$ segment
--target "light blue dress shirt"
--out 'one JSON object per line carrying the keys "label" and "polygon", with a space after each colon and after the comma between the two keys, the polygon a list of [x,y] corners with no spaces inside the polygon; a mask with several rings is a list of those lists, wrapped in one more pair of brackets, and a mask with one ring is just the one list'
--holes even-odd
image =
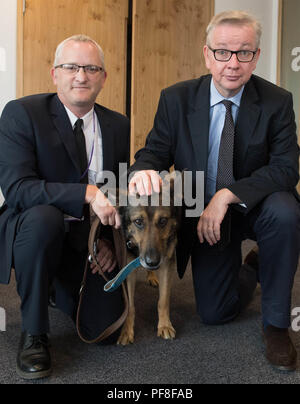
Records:
{"label": "light blue dress shirt", "polygon": [[[205,202],[207,205],[216,192],[216,183],[218,164],[219,151],[221,136],[225,121],[226,109],[222,102],[225,98],[217,91],[212,78],[211,82],[210,97],[210,118],[209,141],[208,159],[207,178],[206,189]],[[232,115],[235,124],[236,122],[244,87],[233,97],[226,99],[233,103],[232,108]]]}

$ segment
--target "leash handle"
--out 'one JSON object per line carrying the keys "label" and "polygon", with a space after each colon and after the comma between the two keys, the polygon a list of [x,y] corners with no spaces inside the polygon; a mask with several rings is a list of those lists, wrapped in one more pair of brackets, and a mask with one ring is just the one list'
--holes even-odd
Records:
{"label": "leash handle", "polygon": [[127,265],[117,274],[115,278],[114,278],[108,282],[106,284],[104,287],[104,291],[107,292],[112,292],[116,290],[124,281],[130,273],[141,265],[140,260],[140,258],[138,257]]}

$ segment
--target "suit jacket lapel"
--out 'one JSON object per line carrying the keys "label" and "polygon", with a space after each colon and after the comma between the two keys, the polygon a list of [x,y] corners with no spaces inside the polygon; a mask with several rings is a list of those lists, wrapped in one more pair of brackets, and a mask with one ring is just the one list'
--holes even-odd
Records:
{"label": "suit jacket lapel", "polygon": [[56,128],[59,133],[61,138],[72,161],[77,170],[79,175],[81,172],[79,159],[75,141],[74,140],[74,136],[71,124],[69,118],[65,109],[63,105],[60,101],[57,95],[53,97],[50,106],[50,112],[52,116],[53,122]]}
{"label": "suit jacket lapel", "polygon": [[253,135],[259,118],[261,113],[261,109],[256,103],[259,99],[257,92],[251,80],[246,84],[242,97],[238,116],[236,125],[235,144],[235,153],[234,151],[235,158],[234,167],[235,175],[236,179],[240,178],[243,174],[242,174],[245,163],[246,155],[250,141]]}
{"label": "suit jacket lapel", "polygon": [[100,106],[96,104],[95,107],[95,111],[97,115],[98,121],[99,121],[102,135],[103,159],[103,170],[108,171],[113,171],[114,167],[114,150],[115,148],[114,133],[110,123],[110,120],[105,109]]}
{"label": "suit jacket lapel", "polygon": [[210,119],[209,115],[210,95],[210,90],[211,76],[207,76],[201,84],[196,97],[194,105],[192,107],[193,111],[187,116],[191,136],[194,149],[196,162],[197,170],[206,172],[207,170],[208,153],[209,137],[209,123]]}

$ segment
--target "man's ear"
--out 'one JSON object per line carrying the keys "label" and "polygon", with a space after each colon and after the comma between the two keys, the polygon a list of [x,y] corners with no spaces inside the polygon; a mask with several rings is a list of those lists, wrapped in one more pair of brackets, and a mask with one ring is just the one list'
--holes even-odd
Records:
{"label": "man's ear", "polygon": [[55,85],[57,84],[56,79],[56,70],[53,66],[50,71],[51,76],[54,84]]}
{"label": "man's ear", "polygon": [[209,71],[211,67],[211,64],[210,59],[208,54],[209,50],[208,46],[206,44],[203,48],[203,53],[205,61],[206,66]]}

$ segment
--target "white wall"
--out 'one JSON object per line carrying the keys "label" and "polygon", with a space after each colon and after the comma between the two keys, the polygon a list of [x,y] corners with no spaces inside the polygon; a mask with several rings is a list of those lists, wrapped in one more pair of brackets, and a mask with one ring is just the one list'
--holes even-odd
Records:
{"label": "white wall", "polygon": [[[17,0],[0,0],[0,115],[3,109],[3,108],[8,101],[16,97],[16,47],[17,39],[16,41],[17,33]],[[0,189],[0,207],[3,202],[3,197]]]}
{"label": "white wall", "polygon": [[228,10],[243,10],[248,11],[255,15],[260,21],[262,23],[263,31],[261,46],[262,51],[260,59],[255,73],[260,76],[275,83],[276,83],[277,71],[277,45],[278,41],[277,37],[278,33],[278,17],[279,1],[277,0],[215,0],[215,13],[217,13]]}

